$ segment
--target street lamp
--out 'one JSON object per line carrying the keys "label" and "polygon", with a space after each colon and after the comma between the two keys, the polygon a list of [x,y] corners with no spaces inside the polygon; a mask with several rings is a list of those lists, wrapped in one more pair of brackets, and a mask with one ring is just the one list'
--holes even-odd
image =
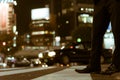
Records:
{"label": "street lamp", "polygon": [[6,44],[6,42],[3,42],[2,45],[5,46]]}

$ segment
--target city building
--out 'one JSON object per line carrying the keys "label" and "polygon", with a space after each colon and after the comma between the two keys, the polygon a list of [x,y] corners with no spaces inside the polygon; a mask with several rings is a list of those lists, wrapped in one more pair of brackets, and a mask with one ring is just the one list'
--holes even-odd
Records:
{"label": "city building", "polygon": [[72,33],[76,28],[81,27],[90,27],[92,28],[93,17],[92,17],[94,9],[93,11],[93,7],[92,0],[63,0],[55,1],[57,0],[52,0],[52,16],[53,14],[55,19],[53,19],[57,22],[54,23],[55,29],[56,34],[55,35],[56,37],[60,37],[60,43],[62,43],[60,44],[69,42],[73,41],[73,38]]}
{"label": "city building", "polygon": [[[37,46],[61,46],[62,43],[72,41],[72,38],[71,33],[76,27],[83,26],[83,25],[86,26],[92,27],[92,20],[93,6],[88,0],[87,3],[83,3],[86,1],[82,1],[82,3],[77,0],[67,0],[69,1],[63,0],[58,0],[60,1],[53,0],[48,1],[50,2],[44,4],[42,3],[40,4],[45,6],[43,6],[31,7],[30,4],[25,3],[30,6],[31,11],[27,11],[30,12],[31,12],[31,17],[30,30],[31,34],[30,39],[33,44]],[[43,9],[44,8],[45,10],[45,8],[49,9],[49,12],[45,12],[43,11],[39,12],[39,11]],[[47,19],[46,19],[42,17],[46,17],[47,15]],[[36,5],[34,4],[30,3],[33,5]],[[38,10],[39,10],[38,13],[37,10]],[[34,13],[35,11],[35,14],[32,14]],[[48,43],[45,42],[47,41]],[[46,40],[45,38],[46,36]],[[33,10],[33,13],[32,12]]]}
{"label": "city building", "polygon": [[32,21],[31,32],[31,41],[33,44],[33,46],[38,46],[46,48],[48,48],[52,46],[53,46],[53,43],[54,33],[55,35],[54,31],[50,26],[50,21],[48,20],[34,20]]}
{"label": "city building", "polygon": [[16,16],[14,12],[14,4],[11,2],[7,2],[9,3],[0,3],[0,15],[1,19],[0,20],[0,32],[3,33],[1,32],[6,32],[8,34],[13,33],[13,26],[16,26]]}
{"label": "city building", "polygon": [[49,48],[53,47],[54,44],[53,44],[55,32],[53,28],[50,24],[50,11],[49,4],[47,5],[44,6],[46,7],[40,7],[31,9],[31,18],[30,31],[31,35],[30,40],[33,45],[33,46],[37,46],[41,47],[45,49],[49,49]]}
{"label": "city building", "polygon": [[16,45],[15,36],[17,31],[16,30],[16,15],[14,11],[15,2],[12,0],[0,0],[0,47],[1,45],[0,50],[0,55],[1,53],[0,58],[2,57],[3,58],[11,53],[12,53],[14,47],[16,47]]}

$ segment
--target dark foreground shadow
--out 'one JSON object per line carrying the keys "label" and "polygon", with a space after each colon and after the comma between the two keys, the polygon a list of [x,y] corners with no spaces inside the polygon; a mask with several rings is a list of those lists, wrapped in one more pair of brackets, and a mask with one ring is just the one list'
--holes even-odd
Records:
{"label": "dark foreground shadow", "polygon": [[116,73],[111,75],[107,75],[97,74],[92,73],[94,74],[91,74],[92,80],[120,80],[120,73]]}

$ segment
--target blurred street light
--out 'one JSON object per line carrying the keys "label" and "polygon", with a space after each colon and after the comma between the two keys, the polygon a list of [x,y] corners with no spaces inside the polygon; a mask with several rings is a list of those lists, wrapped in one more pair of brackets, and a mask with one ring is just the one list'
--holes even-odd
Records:
{"label": "blurred street light", "polygon": [[6,42],[3,42],[2,45],[5,46],[6,44]]}

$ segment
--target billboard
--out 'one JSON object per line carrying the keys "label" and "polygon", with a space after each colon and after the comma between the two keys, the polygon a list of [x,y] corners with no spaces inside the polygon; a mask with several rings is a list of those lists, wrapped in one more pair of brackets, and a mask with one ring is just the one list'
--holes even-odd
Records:
{"label": "billboard", "polygon": [[34,20],[46,19],[47,21],[50,17],[49,8],[35,8],[37,9],[32,9],[31,12],[31,19]]}

